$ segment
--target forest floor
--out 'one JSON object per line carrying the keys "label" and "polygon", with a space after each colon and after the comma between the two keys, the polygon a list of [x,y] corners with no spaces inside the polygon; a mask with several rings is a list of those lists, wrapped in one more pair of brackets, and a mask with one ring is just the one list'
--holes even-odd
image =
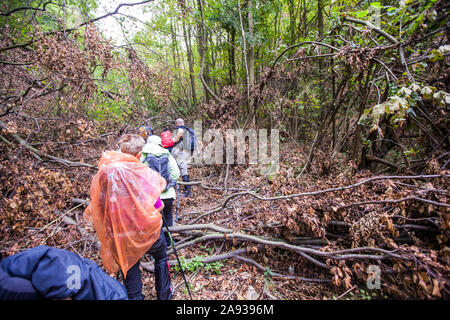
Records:
{"label": "forest floor", "polygon": [[[237,232],[294,243],[299,239],[317,241],[323,220],[328,221],[326,210],[337,211],[329,204],[339,206],[344,202],[356,202],[376,198],[378,193],[382,194],[393,183],[384,181],[377,185],[348,192],[327,194],[323,197],[306,197],[301,201],[260,201],[245,195],[232,197],[236,194],[255,189],[260,195],[282,195],[338,187],[375,176],[367,172],[354,175],[352,165],[346,165],[345,155],[329,157],[327,152],[319,152],[313,175],[302,175],[300,166],[294,164],[305,162],[306,152],[302,148],[285,145],[278,174],[273,179],[263,175],[259,166],[209,166],[195,167],[190,170],[192,180],[201,181],[202,185],[193,185],[194,196],[190,198],[180,197],[178,216],[174,213],[175,225],[210,224],[227,228]],[[338,284],[331,282],[333,274],[289,251],[269,246],[253,247],[252,241],[240,242],[217,238],[203,241],[180,250],[184,270],[194,299],[240,300],[244,299],[283,300],[330,300],[353,299],[364,300],[392,298],[392,292],[385,291],[386,283],[379,289],[368,289],[365,276],[346,282],[346,271]],[[363,235],[361,231],[366,227],[362,226],[350,230],[346,236],[325,240],[331,249],[335,243],[352,242],[351,248],[366,244],[377,246],[373,230]],[[174,299],[190,299],[181,273],[172,269],[172,276],[177,290]],[[232,253],[247,246],[245,253],[206,264],[201,262],[202,258],[219,257],[223,254]],[[150,300],[156,297],[151,274],[145,273],[146,295]],[[194,235],[189,238],[175,232],[174,237],[177,245],[192,239]],[[325,245],[310,245],[306,242],[306,247],[325,250]],[[321,281],[330,281],[326,283],[305,282],[301,277]],[[173,265],[177,265],[173,252],[169,256]],[[224,199],[233,199],[224,206]],[[341,233],[342,229],[334,228],[335,233]],[[424,242],[417,240],[416,244],[424,246]],[[401,198],[402,191],[398,190],[397,198]],[[290,219],[287,214],[295,212]],[[305,212],[299,218],[299,211]],[[435,209],[428,208],[430,214]],[[349,221],[348,217],[341,220]]]}
{"label": "forest floor", "polygon": [[[215,256],[238,249],[243,245],[236,243],[229,243],[225,240],[210,240],[178,251],[193,300],[289,300],[354,299],[371,299],[375,297],[376,292],[369,293],[367,288],[361,287],[362,293],[355,287],[350,291],[346,289],[337,288],[331,284],[312,283],[283,277],[271,276],[269,272],[284,272],[288,275],[292,267],[316,269],[287,252],[278,252],[275,256],[272,252],[246,253],[253,261],[265,266],[267,271],[260,270],[251,263],[247,263],[233,257],[208,264],[201,263],[197,258]],[[254,189],[257,185],[266,183],[264,178],[250,175],[253,170],[249,170],[244,173],[240,172],[242,168],[229,169],[227,185],[228,191],[205,189],[197,185],[192,186],[193,196],[188,198],[180,197],[178,216],[176,218],[176,202],[174,202],[174,226],[189,225],[193,221],[197,223],[212,224],[237,230],[238,225],[235,221],[240,220],[239,230],[245,230],[245,224],[253,224],[257,222],[251,214],[239,212],[243,201],[229,209],[209,215],[199,221],[195,219],[202,214],[220,205],[226,195],[233,193],[232,189]],[[194,168],[190,171],[192,181],[207,181],[209,186],[224,188],[226,171],[226,164],[221,168],[209,169]],[[171,250],[169,256],[172,265],[171,274],[175,289],[174,300],[190,299],[183,277],[179,269],[175,254]],[[153,273],[143,270],[144,293],[147,299],[156,299]],[[182,243],[187,240],[178,233],[173,233],[175,243]],[[241,176],[238,180],[234,176],[235,171]],[[151,262],[150,258],[146,256],[143,261]],[[185,260],[192,260],[188,264]],[[242,179],[243,174],[247,179]],[[180,191],[184,190],[181,185]]]}
{"label": "forest floor", "polygon": [[[246,256],[251,258],[251,264],[233,257],[209,263],[201,263],[201,258],[218,256],[246,246],[246,243],[238,243],[220,240],[207,240],[177,251],[193,300],[284,300],[337,299],[344,293],[343,299],[359,299],[363,298],[370,299],[375,297],[376,291],[372,292],[373,296],[368,296],[369,290],[362,285],[362,294],[356,286],[350,290],[338,288],[331,284],[323,283],[314,283],[288,278],[293,269],[306,271],[306,275],[312,275],[316,270],[315,266],[288,252],[277,252],[261,250],[260,252],[246,252]],[[204,215],[209,211],[219,206],[227,196],[237,191],[259,189],[268,183],[268,179],[257,172],[262,168],[255,166],[230,166],[227,174],[226,165],[216,166],[199,166],[189,169],[191,181],[202,181],[208,188],[197,185],[192,185],[193,197],[179,197],[179,210],[176,209],[176,200],[173,205],[174,226],[197,224],[211,224],[239,231],[250,231],[257,220],[250,207],[245,206],[252,201],[239,200],[231,206],[220,211]],[[169,250],[169,257],[171,268],[171,276],[175,289],[174,300],[190,300],[189,294],[173,250]],[[151,300],[157,299],[153,273],[141,267],[145,298]],[[173,231],[175,245],[181,244],[191,239],[182,234]],[[152,261],[151,257],[147,255],[142,259],[143,265]],[[259,270],[252,262],[266,266],[266,271]],[[272,276],[269,272],[280,272],[288,276]],[[90,226],[83,223],[83,227],[89,230]],[[181,193],[184,186],[179,185]],[[91,229],[92,234],[96,233]]]}
{"label": "forest floor", "polygon": [[[221,300],[382,299],[438,298],[447,296],[450,271],[448,265],[448,218],[449,172],[441,169],[432,158],[420,175],[390,176],[363,171],[358,172],[344,154],[332,154],[327,150],[318,150],[310,174],[303,173],[301,165],[305,163],[308,147],[284,143],[281,147],[279,170],[276,175],[266,176],[258,165],[209,165],[195,166],[190,169],[193,197],[179,197],[179,211],[174,204],[173,236],[193,300]],[[47,245],[69,250],[102,265],[94,228],[83,217],[91,180],[97,170],[95,165],[102,151],[114,149],[120,134],[106,135],[99,139],[66,136],[67,142],[55,144],[49,140],[58,140],[58,130],[65,132],[75,124],[69,122],[51,129],[55,136],[47,136],[48,142],[40,146],[40,160],[31,157],[34,151],[14,142],[16,132],[25,137],[27,128],[9,123],[8,130],[2,130],[9,143],[0,144],[2,199],[0,209],[1,253],[7,256],[38,245]],[[190,299],[174,253],[170,249],[169,256],[176,300]],[[151,258],[144,256],[142,266],[145,299],[156,299]],[[365,270],[373,264],[382,267],[381,288],[369,290],[367,286],[368,274]],[[76,124],[84,132],[89,130],[89,125],[82,122]],[[47,149],[50,154],[57,154],[59,158],[46,158]],[[68,163],[60,159],[70,159],[78,163]]]}

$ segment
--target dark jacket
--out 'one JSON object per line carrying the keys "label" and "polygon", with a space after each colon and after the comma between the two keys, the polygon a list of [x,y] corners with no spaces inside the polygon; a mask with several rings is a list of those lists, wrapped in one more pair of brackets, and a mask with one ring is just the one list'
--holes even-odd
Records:
{"label": "dark jacket", "polygon": [[127,295],[125,288],[116,280],[107,275],[95,262],[81,257],[69,251],[45,246],[39,246],[0,260],[0,299],[6,300],[57,299],[64,299],[70,297],[75,300],[127,300]]}

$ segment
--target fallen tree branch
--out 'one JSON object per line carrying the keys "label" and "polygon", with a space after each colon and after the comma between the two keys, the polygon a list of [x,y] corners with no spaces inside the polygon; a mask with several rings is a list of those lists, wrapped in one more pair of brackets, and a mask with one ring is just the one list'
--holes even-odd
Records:
{"label": "fallen tree branch", "polygon": [[[249,248],[243,248],[228,252],[224,254],[211,256],[207,257],[198,257],[186,260],[185,262],[188,263],[194,260],[194,259],[205,264],[233,258],[249,263],[256,266],[260,270],[264,272],[267,270],[255,261],[249,258],[242,257],[241,254],[249,252]],[[299,276],[294,276],[279,274],[281,273],[271,272],[270,275],[274,277],[280,277],[290,279],[295,279],[308,282],[325,283],[332,282],[328,279],[323,279],[307,278]],[[144,270],[151,272],[154,272],[154,262],[149,262],[147,263],[143,263],[141,264]],[[175,266],[178,264],[177,260],[168,260],[169,266]],[[264,246],[260,245],[257,249],[261,249]]]}
{"label": "fallen tree branch", "polygon": [[356,286],[354,286],[352,287],[336,298],[336,300],[337,300],[343,297],[350,292],[356,288]]}
{"label": "fallen tree branch", "polygon": [[294,48],[307,44],[312,45],[323,46],[331,49],[335,51],[339,51],[339,49],[331,45],[324,43],[316,41],[305,41],[293,45],[287,48],[276,58],[271,67],[271,72],[281,57],[283,57],[285,53]]}
{"label": "fallen tree branch", "polygon": [[[223,239],[224,240],[231,240],[250,241],[255,242],[261,245],[267,245],[284,249],[295,252],[311,262],[323,268],[329,269],[330,267],[309,256],[309,254],[316,255],[322,257],[339,260],[360,259],[370,259],[379,260],[391,257],[405,260],[409,260],[409,258],[397,254],[393,251],[371,247],[360,247],[327,252],[314,249],[302,246],[295,246],[279,240],[277,241],[266,239],[260,237],[238,233],[227,234],[209,233],[189,242],[177,246],[177,251],[203,241]],[[96,247],[100,250],[100,242],[92,235],[79,226],[74,220],[59,211],[54,211],[64,216],[63,220],[66,224],[75,225],[82,235],[86,235],[90,240],[95,241]],[[205,263],[209,263],[229,258],[235,254],[233,252],[205,258],[200,260]],[[198,225],[197,228],[221,228],[211,224],[207,225]],[[375,253],[380,253],[384,255],[364,254],[358,254],[363,251],[369,251]],[[169,227],[169,230],[173,229],[176,230],[176,227]],[[241,253],[245,251],[237,251]]]}
{"label": "fallen tree branch", "polygon": [[[270,274],[271,277],[280,277],[290,279],[299,280],[307,282],[324,283],[328,283],[332,281],[328,279],[309,278],[293,275],[286,275],[271,271]],[[256,266],[260,271],[266,272],[268,269],[259,264],[255,261],[249,258],[243,257],[239,255],[235,255],[234,258]]]}
{"label": "fallen tree branch", "polygon": [[450,194],[450,192],[446,191],[447,190],[435,189],[431,189],[419,186],[411,185],[412,184],[407,184],[399,182],[394,182],[395,184],[407,187],[423,190],[430,192],[441,193],[448,194],[446,195]]}
{"label": "fallen tree branch", "polygon": [[193,224],[189,225],[178,225],[169,227],[169,231],[174,232],[179,232],[191,230],[196,230],[207,229],[218,232],[225,233],[225,234],[234,232],[233,231],[233,230],[220,227],[213,224]]}
{"label": "fallen tree branch", "polygon": [[[44,157],[56,162],[57,162],[69,167],[81,167],[96,168],[96,166],[86,163],[79,162],[75,162],[68,160],[56,157],[42,153],[41,151],[33,147],[27,142],[23,139],[18,135],[18,134],[14,133],[10,135],[21,145],[36,155],[40,157]],[[3,129],[7,130],[6,124],[4,124],[1,120],[0,123],[0,128]]]}
{"label": "fallen tree branch", "polygon": [[[406,259],[406,258],[397,254],[393,251],[371,247],[364,247],[347,249],[335,251],[326,252],[303,246],[298,246],[290,244],[280,240],[272,240],[261,237],[239,233],[224,234],[216,233],[207,233],[191,241],[185,243],[177,247],[177,249],[182,249],[205,241],[214,240],[251,241],[260,244],[267,245],[295,252],[311,262],[323,268],[329,269],[330,267],[310,256],[311,255],[315,255],[324,258],[329,258],[339,260],[362,259],[367,259],[380,260],[392,257],[402,259]],[[383,255],[367,254],[360,254],[360,252],[367,251],[374,253],[378,253]]]}
{"label": "fallen tree branch", "polygon": [[[248,252],[249,248],[241,248],[224,254],[211,256],[207,257],[197,257],[196,259],[199,261],[203,263],[211,263],[216,262],[222,260],[228,259],[236,255],[242,254],[243,253]],[[145,270],[152,272],[154,272],[154,261],[147,263],[143,263],[141,264]],[[178,264],[177,260],[169,260],[169,266],[174,266]],[[187,259],[186,262],[188,263],[194,260],[194,258],[192,259]],[[169,254],[172,252],[170,251],[167,253]]]}
{"label": "fallen tree branch", "polygon": [[[187,182],[181,181],[177,181],[178,184],[181,185],[199,186],[206,189],[217,190],[225,190],[225,188],[226,187],[221,187],[205,185],[203,182],[204,181],[193,181]],[[249,188],[238,188],[228,187],[226,188],[227,190],[240,191],[248,191],[252,189],[255,189],[255,187]]]}
{"label": "fallen tree branch", "polygon": [[369,154],[367,154],[366,157],[367,160],[378,162],[386,165],[396,169],[402,169],[401,167],[388,161],[377,157]]}
{"label": "fallen tree branch", "polygon": [[[196,218],[193,222],[194,223],[204,217],[213,213],[218,212],[226,208],[228,203],[232,200],[237,197],[248,195],[262,201],[284,200],[299,197],[320,195],[325,193],[341,191],[350,189],[355,188],[364,184],[369,183],[374,181],[385,180],[397,180],[420,179],[449,178],[450,175],[446,174],[436,174],[434,175],[426,175],[404,176],[376,176],[353,184],[342,187],[325,189],[321,190],[294,194],[271,197],[265,197],[250,191],[240,192],[229,195],[224,201],[221,205],[203,214]],[[423,201],[432,201],[430,200],[423,199]],[[439,204],[434,202],[431,204]]]}
{"label": "fallen tree branch", "polygon": [[400,199],[393,199],[377,200],[373,200],[354,203],[338,207],[337,209],[343,209],[354,206],[357,206],[369,204],[395,204],[412,200],[414,200],[422,202],[431,204],[437,206],[450,207],[450,205],[445,203],[438,202],[422,198],[413,196],[409,197],[408,197]]}
{"label": "fallen tree branch", "polygon": [[79,225],[76,221],[69,217],[64,213],[59,211],[60,210],[55,210],[56,213],[63,216],[63,222],[69,225],[75,225],[78,230],[82,236],[85,236],[94,243],[95,247],[99,250],[101,249],[101,245],[100,241],[98,241],[96,237],[88,232],[80,226]]}

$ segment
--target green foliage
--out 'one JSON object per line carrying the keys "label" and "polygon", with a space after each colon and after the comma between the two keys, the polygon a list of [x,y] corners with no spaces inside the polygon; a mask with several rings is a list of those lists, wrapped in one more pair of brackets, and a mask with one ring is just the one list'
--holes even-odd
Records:
{"label": "green foliage", "polygon": [[[181,265],[184,271],[194,272],[200,269],[203,269],[208,272],[213,272],[216,274],[221,274],[221,269],[224,265],[223,262],[219,261],[208,263],[204,263],[203,260],[206,256],[197,256],[187,261],[185,257],[181,256],[180,259]],[[180,272],[180,265],[176,265],[173,267],[176,272]]]}
{"label": "green foliage", "polygon": [[359,121],[360,124],[364,123],[372,126],[370,127],[369,133],[378,130],[382,134],[379,124],[382,117],[385,116],[389,118],[392,124],[397,124],[405,121],[407,116],[410,115],[416,117],[416,114],[413,108],[420,99],[424,99],[429,100],[439,107],[443,107],[450,103],[450,94],[431,86],[421,85],[417,83],[413,83],[408,87],[402,87],[395,92],[395,94],[389,97],[386,102],[374,105],[374,106],[365,110]]}
{"label": "green foliage", "polygon": [[264,273],[264,275],[266,279],[270,279],[272,275],[273,272],[272,271],[269,267],[266,267],[266,269]]}
{"label": "green foliage", "polygon": [[[249,46],[253,48],[256,84],[263,82],[267,71],[278,57],[271,80],[264,84],[267,92],[252,91],[252,99],[259,102],[254,114],[259,125],[277,126],[284,134],[280,135],[281,140],[314,138],[319,123],[336,104],[338,84],[348,73],[349,79],[335,120],[336,130],[353,127],[341,124],[342,117],[348,120],[360,115],[359,104],[366,108],[358,122],[369,127],[365,132],[382,131],[380,120],[387,117],[393,126],[402,126],[407,118],[415,115],[418,99],[429,99],[438,109],[448,104],[448,94],[431,86],[421,79],[420,90],[413,90],[411,80],[399,64],[399,52],[386,37],[364,25],[345,21],[346,17],[372,22],[376,27],[405,44],[405,52],[411,73],[418,76],[416,80],[424,78],[434,65],[444,64],[450,50],[448,45],[430,47],[433,37],[419,43],[409,42],[412,36],[430,34],[445,25],[435,0],[376,1],[372,0],[323,0],[323,37],[319,38],[318,1],[276,0],[272,1],[252,0],[253,31],[249,32],[249,1],[241,0],[169,0],[151,2],[134,8],[145,13],[145,18],[134,19],[120,14],[114,16],[128,39],[113,50],[117,63],[109,69],[94,60],[88,66],[98,90],[83,106],[95,120],[125,122],[134,114],[150,117],[162,113],[198,116],[213,123],[222,112],[205,112],[204,104],[216,103],[207,92],[199,73],[203,71],[206,83],[217,96],[227,91],[225,86],[233,83],[236,87],[236,100],[239,110],[237,120],[245,119],[249,110],[246,99]],[[54,31],[73,27],[97,15],[98,1],[57,0],[47,4],[46,11],[20,11],[8,17],[0,17],[0,27],[8,23],[14,44],[29,41],[39,31]],[[173,75],[165,84],[169,96],[156,93],[159,83],[153,77],[139,83],[140,74],[130,70],[128,48],[133,50],[148,70],[160,65],[155,77],[162,74]],[[0,10],[5,11],[25,5],[41,9],[45,2],[8,0]],[[358,96],[364,86],[370,61],[377,76],[369,79],[367,102]],[[84,27],[67,37],[84,51]],[[205,62],[202,68],[200,61],[200,35],[203,28],[206,32]],[[192,75],[188,65],[187,42],[191,48],[193,67]],[[381,74],[390,69],[397,75],[386,78]],[[30,72],[40,72],[35,66],[28,66]],[[385,86],[390,94],[382,96]],[[193,106],[195,89],[197,107]],[[292,49],[279,56],[288,46]],[[63,110],[67,107],[62,104],[57,107]],[[311,43],[321,42],[323,47]],[[370,143],[364,137],[362,143]],[[301,46],[290,46],[304,42]]]}
{"label": "green foliage", "polygon": [[[63,23],[65,28],[72,28],[81,23],[86,16],[92,14],[98,7],[96,0],[58,0],[50,2],[19,0],[9,0],[3,2],[1,10],[4,12],[24,7],[34,8],[38,10],[20,10],[13,13],[5,18],[0,17],[0,28],[8,24],[13,34],[21,40],[25,41],[29,40],[35,31],[40,30],[46,32],[56,30],[62,27]],[[45,11],[43,10],[45,4]],[[33,21],[36,23],[29,23]]]}
{"label": "green foliage", "polygon": [[204,266],[206,271],[212,271],[216,274],[218,275],[221,274],[221,268],[225,265],[222,262],[218,261],[217,262],[209,263]]}

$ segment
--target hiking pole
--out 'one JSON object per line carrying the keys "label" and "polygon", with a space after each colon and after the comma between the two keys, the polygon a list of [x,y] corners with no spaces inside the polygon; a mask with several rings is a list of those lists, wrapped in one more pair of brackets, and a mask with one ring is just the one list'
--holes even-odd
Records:
{"label": "hiking pole", "polygon": [[179,203],[179,185],[180,184],[176,183],[176,215],[175,222],[179,221],[178,220]]}
{"label": "hiking pole", "polygon": [[161,214],[164,226],[166,229],[168,233],[172,247],[173,249],[182,274],[185,284],[191,300],[193,300],[193,298],[190,290],[189,285],[186,279],[181,263],[176,250],[174,242],[172,236],[171,232],[170,232],[166,222],[165,219],[164,214]]}

